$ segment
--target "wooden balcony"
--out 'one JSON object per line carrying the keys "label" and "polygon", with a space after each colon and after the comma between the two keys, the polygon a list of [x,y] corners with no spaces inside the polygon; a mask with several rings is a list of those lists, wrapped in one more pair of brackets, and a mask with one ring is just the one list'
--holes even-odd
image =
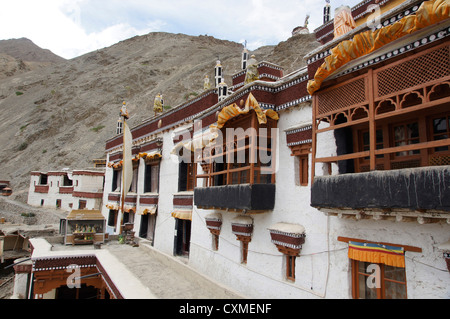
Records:
{"label": "wooden balcony", "polygon": [[450,170],[449,166],[437,166],[383,171],[375,171],[364,173],[348,174],[316,177],[311,190],[311,206],[331,212],[338,213],[347,210],[357,214],[369,211],[378,211],[387,216],[394,212],[414,212],[416,217],[425,217],[446,219],[450,218]]}
{"label": "wooden balcony", "polygon": [[48,194],[49,190],[49,185],[35,185],[35,193],[39,193]]}
{"label": "wooden balcony", "polygon": [[275,184],[240,184],[238,185],[229,185],[209,187],[199,188],[195,188],[194,193],[194,203],[198,208],[207,209],[230,210],[252,212],[257,212],[273,210],[275,203],[275,193],[276,189]]}
{"label": "wooden balcony", "polygon": [[[420,158],[409,158],[415,160],[420,160],[420,166],[426,166],[430,155],[441,149],[450,149],[450,140],[447,136],[435,134],[430,118],[447,117],[449,113],[450,91],[449,45],[448,41],[411,55],[405,55],[400,59],[388,64],[371,68],[365,73],[337,83],[332,82],[314,95],[313,108],[313,156],[312,175],[315,179],[316,163],[330,164],[353,160],[365,163],[359,169],[374,171],[383,165],[385,170],[394,169],[397,164],[395,159],[400,154],[420,154]],[[318,156],[316,151],[322,147],[318,142],[318,134],[330,131],[337,131],[346,128],[355,131],[365,129],[368,133],[369,140],[366,147],[360,147],[355,134],[353,150],[327,157]],[[400,125],[408,125],[407,121],[418,124],[420,131],[415,141],[397,142],[393,131]],[[382,133],[382,141],[377,142],[377,131]],[[329,123],[319,128],[320,122]],[[384,163],[380,163],[380,158],[384,158]]]}
{"label": "wooden balcony", "polygon": [[72,186],[60,186],[59,189],[59,194],[72,194],[74,191],[74,187]]}

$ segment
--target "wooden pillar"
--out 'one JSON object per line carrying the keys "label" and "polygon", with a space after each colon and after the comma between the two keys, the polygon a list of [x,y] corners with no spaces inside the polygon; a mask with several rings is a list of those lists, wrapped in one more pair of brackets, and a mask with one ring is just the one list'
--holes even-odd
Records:
{"label": "wooden pillar", "polygon": [[251,142],[249,150],[249,154],[250,160],[249,158],[250,164],[250,185],[254,184],[255,169],[255,165],[256,157],[255,157],[257,150],[257,136],[255,133],[258,127],[257,121],[257,117],[256,112],[252,112],[251,125],[252,130],[251,135]]}
{"label": "wooden pillar", "polygon": [[274,140],[274,144],[273,146],[271,142],[271,153],[272,159],[271,163],[272,169],[271,183],[276,185],[276,174],[277,160],[277,156],[280,154],[277,154],[278,148],[279,133],[278,130],[278,122],[275,122],[274,128],[276,128],[277,130],[275,130],[276,134],[275,139],[272,135],[272,125],[270,128],[270,137],[273,142]]}
{"label": "wooden pillar", "polygon": [[371,68],[368,73],[367,87],[366,92],[368,93],[369,105],[369,130],[370,148],[369,152],[370,160],[370,171],[376,170],[376,158],[375,154],[376,148],[376,129],[375,116],[374,93],[374,84],[373,86],[374,78],[373,71]]}
{"label": "wooden pillar", "polygon": [[318,109],[317,102],[317,97],[318,96],[314,95],[312,97],[313,101],[312,114],[312,155],[311,176],[311,186],[314,182],[315,174],[316,159],[317,141],[317,130],[318,126],[316,122],[316,110]]}

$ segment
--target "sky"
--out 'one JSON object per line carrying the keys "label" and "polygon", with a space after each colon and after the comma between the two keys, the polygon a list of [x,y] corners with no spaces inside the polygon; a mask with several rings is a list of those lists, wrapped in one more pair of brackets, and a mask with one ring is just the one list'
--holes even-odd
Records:
{"label": "sky", "polygon": [[[69,59],[106,47],[135,36],[155,32],[181,33],[194,36],[207,35],[220,39],[243,43],[247,40],[247,49],[254,50],[265,45],[275,45],[289,38],[293,29],[304,24],[306,15],[310,15],[309,26],[310,33],[322,24],[325,0],[228,0],[224,1],[210,0],[86,0],[0,0],[0,40],[12,39],[26,37],[42,48],[47,49],[64,58]],[[363,0],[331,0],[331,13],[341,5],[354,6]]]}

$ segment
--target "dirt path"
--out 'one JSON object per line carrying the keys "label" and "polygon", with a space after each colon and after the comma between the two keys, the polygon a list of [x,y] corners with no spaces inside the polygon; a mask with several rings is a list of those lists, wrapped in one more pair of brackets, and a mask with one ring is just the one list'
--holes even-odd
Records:
{"label": "dirt path", "polygon": [[36,224],[42,225],[49,224],[59,224],[60,219],[67,216],[68,212],[61,210],[52,209],[35,207],[31,206],[19,201],[11,199],[7,197],[0,197],[0,218],[3,217],[5,218],[7,222],[16,223],[22,223],[22,213],[34,213],[36,216]]}
{"label": "dirt path", "polygon": [[10,275],[6,277],[0,278],[0,299],[10,299],[11,295],[12,296],[14,288],[14,275]]}

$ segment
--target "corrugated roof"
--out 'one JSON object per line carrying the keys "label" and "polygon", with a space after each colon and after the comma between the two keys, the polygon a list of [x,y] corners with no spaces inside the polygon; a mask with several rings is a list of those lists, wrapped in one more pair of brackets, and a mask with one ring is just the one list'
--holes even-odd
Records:
{"label": "corrugated roof", "polygon": [[66,219],[71,220],[102,220],[106,219],[104,217],[99,210],[72,210]]}

